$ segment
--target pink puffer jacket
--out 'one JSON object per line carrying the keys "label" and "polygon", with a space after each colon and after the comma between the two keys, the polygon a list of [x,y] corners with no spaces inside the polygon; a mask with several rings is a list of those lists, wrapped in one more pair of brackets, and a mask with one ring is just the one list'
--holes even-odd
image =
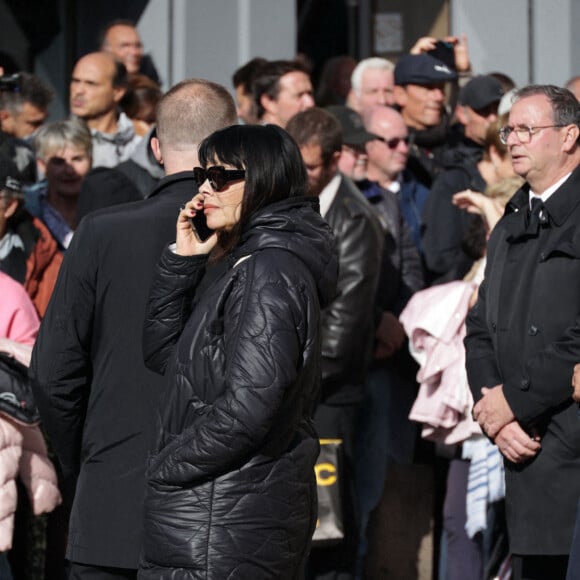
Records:
{"label": "pink puffer jacket", "polygon": [[16,477],[20,477],[28,492],[34,514],[37,515],[51,511],[61,503],[61,497],[58,489],[56,473],[52,464],[47,455],[47,451],[43,436],[38,426],[29,426],[21,425],[3,415],[0,415],[0,552],[6,551],[11,548],[14,523],[14,514],[17,504]]}

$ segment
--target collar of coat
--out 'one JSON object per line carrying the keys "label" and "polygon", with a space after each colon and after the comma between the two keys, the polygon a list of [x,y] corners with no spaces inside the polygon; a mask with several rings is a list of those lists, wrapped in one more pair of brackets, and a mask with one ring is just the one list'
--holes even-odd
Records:
{"label": "collar of coat", "polygon": [[[544,204],[550,220],[554,225],[559,227],[563,225],[570,216],[575,212],[576,208],[580,203],[580,165],[572,173],[568,179]],[[512,234],[516,234],[516,230],[521,232],[522,224],[526,224],[527,218],[527,210],[529,206],[529,184],[525,183],[520,190],[517,191],[507,204],[505,214],[506,216],[516,213],[518,214],[518,219],[506,220],[513,224],[513,228],[508,228]]]}

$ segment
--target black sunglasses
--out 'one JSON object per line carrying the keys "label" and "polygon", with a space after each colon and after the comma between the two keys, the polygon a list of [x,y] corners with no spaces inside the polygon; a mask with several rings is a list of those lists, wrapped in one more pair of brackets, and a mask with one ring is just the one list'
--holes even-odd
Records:
{"label": "black sunglasses", "polygon": [[194,167],[193,169],[194,179],[198,186],[201,186],[207,179],[214,192],[219,191],[224,188],[227,183],[235,180],[245,178],[245,170],[227,170],[222,166],[211,166],[206,169],[199,167]]}
{"label": "black sunglasses", "polygon": [[383,137],[379,136],[375,136],[375,139],[381,141],[387,145],[390,149],[394,149],[398,146],[400,142],[403,142],[408,145],[409,143],[409,136],[401,138],[397,137],[388,140]]}

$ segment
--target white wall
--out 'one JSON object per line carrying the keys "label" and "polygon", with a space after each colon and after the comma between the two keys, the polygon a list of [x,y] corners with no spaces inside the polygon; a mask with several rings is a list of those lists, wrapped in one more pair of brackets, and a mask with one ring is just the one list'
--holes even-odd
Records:
{"label": "white wall", "polygon": [[269,59],[292,58],[296,51],[296,0],[184,0],[151,0],[137,25],[145,46],[151,52],[166,89],[185,78],[198,77],[221,83],[231,90],[231,76],[237,68],[255,56],[262,56]]}
{"label": "white wall", "polygon": [[[467,33],[474,71],[481,73],[500,71],[512,77],[519,86],[534,83],[563,85],[569,77],[580,73],[580,40],[577,32],[573,36],[572,31],[578,28],[580,13],[580,1],[571,0],[451,0],[451,30],[453,34]],[[528,25],[530,9],[533,23],[531,29]]]}

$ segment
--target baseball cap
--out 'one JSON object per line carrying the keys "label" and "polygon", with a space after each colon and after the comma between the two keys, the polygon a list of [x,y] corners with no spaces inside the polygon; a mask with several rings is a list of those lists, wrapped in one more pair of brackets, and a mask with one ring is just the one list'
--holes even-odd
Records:
{"label": "baseball cap", "polygon": [[500,82],[492,76],[485,75],[481,75],[473,78],[463,87],[459,93],[458,101],[460,105],[465,105],[470,107],[476,111],[481,110],[495,103],[499,103],[505,93]]}
{"label": "baseball cap", "polygon": [[343,144],[353,146],[359,146],[375,139],[375,135],[366,131],[360,115],[355,111],[349,107],[340,105],[327,106],[325,110],[334,116],[341,124],[343,131]]}
{"label": "baseball cap", "polygon": [[4,154],[0,154],[0,190],[9,189],[11,192],[22,193],[22,186],[19,177],[19,173],[15,163],[12,159]]}
{"label": "baseball cap", "polygon": [[431,55],[424,53],[422,54],[407,54],[400,57],[395,67],[394,74],[395,84],[400,85],[415,84],[422,85],[457,80],[457,73],[445,64]]}

